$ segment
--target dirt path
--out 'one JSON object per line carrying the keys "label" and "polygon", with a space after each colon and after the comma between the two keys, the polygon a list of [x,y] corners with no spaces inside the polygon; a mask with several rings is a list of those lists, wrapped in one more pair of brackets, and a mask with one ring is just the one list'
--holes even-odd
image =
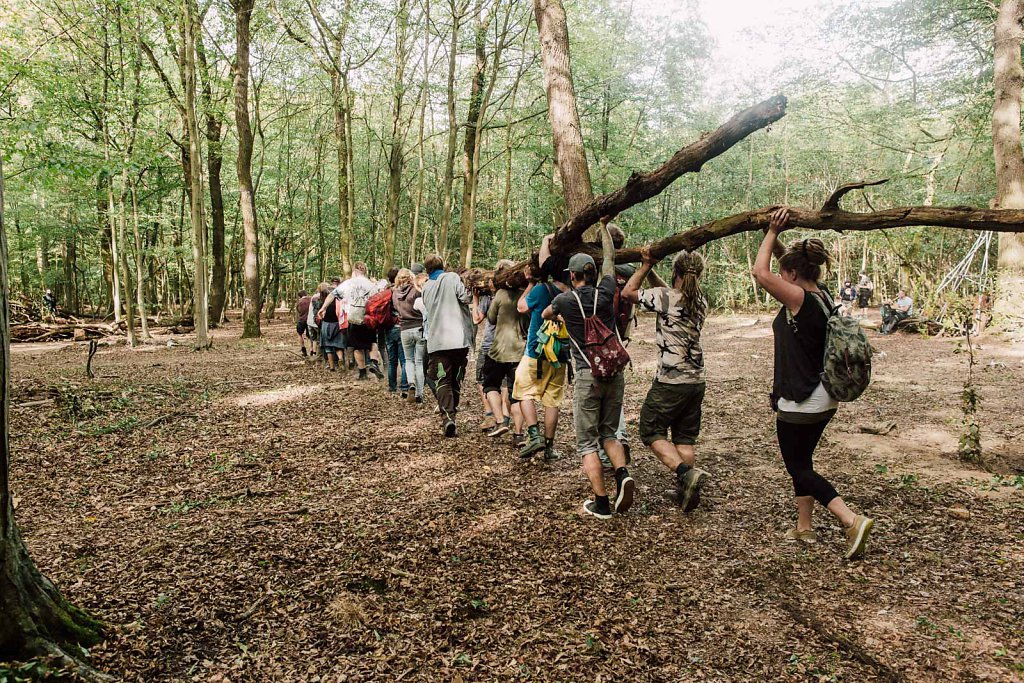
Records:
{"label": "dirt path", "polygon": [[[263,341],[238,341],[236,326],[217,331],[214,351],[196,355],[186,347],[102,348],[94,362],[98,379],[84,379],[84,349],[76,345],[39,345],[14,353],[13,480],[20,523],[36,560],[70,597],[112,623],[116,635],[93,651],[97,666],[139,681],[492,681],[1022,680],[1024,673],[1024,478],[1024,350],[985,340],[979,353],[983,443],[995,474],[956,461],[957,415],[966,359],[947,341],[898,336],[877,339],[876,380],[866,399],[842,409],[819,454],[820,467],[848,500],[877,518],[874,544],[864,562],[841,560],[842,532],[819,516],[819,546],[802,550],[779,540],[793,519],[789,483],[778,457],[767,399],[772,345],[767,318],[715,317],[705,335],[710,378],[699,458],[715,476],[699,512],[685,517],[659,496],[671,478],[639,445],[634,450],[640,501],[629,514],[606,524],[577,515],[588,488],[574,456],[547,467],[521,465],[506,442],[496,445],[474,429],[480,418],[479,402],[470,394],[459,439],[441,440],[430,407],[411,408],[374,384],[308,367],[298,355],[290,325],[276,321]],[[634,423],[654,367],[653,344],[637,341],[630,348],[637,362],[627,390],[627,414]],[[894,420],[898,426],[887,436],[860,435],[859,426]],[[562,427],[559,447],[571,453],[571,429]],[[653,337],[647,322],[636,337]]]}

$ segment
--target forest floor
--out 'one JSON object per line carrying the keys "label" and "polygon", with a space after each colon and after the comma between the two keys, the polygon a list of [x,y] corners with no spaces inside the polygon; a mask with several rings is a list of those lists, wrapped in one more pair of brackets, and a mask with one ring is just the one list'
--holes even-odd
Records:
{"label": "forest floor", "polygon": [[[957,460],[960,395],[968,362],[953,340],[870,334],[878,349],[873,386],[861,401],[842,407],[815,460],[848,501],[877,520],[869,551],[863,561],[843,561],[843,534],[831,520],[816,516],[820,542],[809,548],[787,544],[781,536],[794,521],[790,484],[779,458],[767,397],[773,356],[769,314],[712,318],[704,334],[709,380],[698,459],[713,475],[699,510],[686,516],[661,496],[672,478],[639,443],[633,449],[639,500],[628,514],[605,523],[578,514],[589,489],[574,455],[548,466],[521,463],[505,440],[496,445],[476,429],[482,415],[475,392],[467,392],[458,439],[442,440],[432,406],[407,406],[378,382],[322,371],[301,359],[287,313],[260,340],[238,341],[239,322],[216,331],[213,350],[195,354],[182,336],[136,350],[102,346],[94,361],[97,378],[85,379],[85,346],[71,343],[13,346],[13,485],[19,522],[36,561],[70,599],[111,623],[112,637],[91,652],[98,668],[137,681],[768,681],[1009,681],[1024,678],[1024,346],[985,337],[976,351],[986,469]],[[627,414],[633,429],[656,363],[651,322],[644,320],[630,348],[636,362],[627,387]],[[561,451],[574,452],[570,420],[558,429]],[[896,427],[882,436],[860,433],[891,421]]]}

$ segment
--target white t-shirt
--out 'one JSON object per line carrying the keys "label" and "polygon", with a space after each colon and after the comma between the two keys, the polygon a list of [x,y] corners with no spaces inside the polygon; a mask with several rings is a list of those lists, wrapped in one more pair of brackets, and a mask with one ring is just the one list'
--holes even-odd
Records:
{"label": "white t-shirt", "polygon": [[839,403],[829,395],[823,384],[819,383],[810,396],[802,402],[797,402],[779,397],[777,406],[780,412],[812,414],[816,414],[838,409]]}

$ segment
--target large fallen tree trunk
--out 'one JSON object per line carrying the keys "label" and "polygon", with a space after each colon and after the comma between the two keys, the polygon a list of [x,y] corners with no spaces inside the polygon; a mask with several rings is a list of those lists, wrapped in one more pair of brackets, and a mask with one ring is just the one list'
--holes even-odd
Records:
{"label": "large fallen tree trunk", "polygon": [[[778,95],[738,113],[717,129],[703,136],[697,141],[679,150],[661,166],[647,173],[634,173],[622,188],[594,199],[556,231],[550,245],[552,255],[566,255],[578,249],[584,232],[604,217],[616,215],[659,194],[683,174],[700,171],[704,164],[720,155],[751,134],[776,122],[785,115],[787,102],[785,96]],[[520,279],[526,266],[537,258],[535,254],[530,261],[525,261],[506,271],[499,277],[499,284]]]}
{"label": "large fallen tree trunk", "polygon": [[[851,191],[888,182],[887,180],[854,183],[840,187],[818,211],[790,207],[789,227],[813,230],[854,231],[880,230],[912,226],[929,226],[1012,233],[1024,233],[1024,210],[981,209],[970,207],[942,207],[924,206],[902,207],[870,212],[852,212],[841,209],[839,203],[842,197]],[[768,226],[771,213],[779,207],[773,206],[745,212],[716,220],[653,242],[650,247],[653,256],[662,258],[682,250],[694,250],[710,242],[740,233],[761,230]],[[630,248],[616,251],[616,263],[640,262],[641,248]],[[593,245],[581,245],[580,249],[600,259],[600,248]]]}

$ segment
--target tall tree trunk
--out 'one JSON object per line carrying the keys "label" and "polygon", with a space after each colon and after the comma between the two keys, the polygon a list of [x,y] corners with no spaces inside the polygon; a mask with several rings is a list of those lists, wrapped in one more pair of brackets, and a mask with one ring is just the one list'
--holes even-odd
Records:
{"label": "tall tree trunk", "polygon": [[210,325],[215,326],[220,324],[224,312],[226,293],[225,244],[225,221],[221,174],[223,158],[221,137],[224,123],[215,107],[213,99],[213,86],[205,49],[202,40],[197,40],[197,54],[202,85],[202,96],[205,118],[207,146],[207,171],[208,175],[212,225],[211,240],[213,264],[210,284],[209,313]]}
{"label": "tall tree trunk", "polygon": [[132,217],[132,228],[134,248],[134,264],[136,280],[136,301],[141,321],[141,333],[143,340],[151,338],[148,328],[147,311],[145,296],[143,261],[144,254],[139,225],[139,210],[136,184],[134,182],[131,187]]}
{"label": "tall tree trunk", "polygon": [[78,293],[76,272],[77,262],[77,242],[75,230],[72,226],[70,233],[65,236],[64,247],[64,259],[63,264],[65,288],[64,295],[64,304],[65,310],[72,314],[78,315],[80,304]]}
{"label": "tall tree trunk", "polygon": [[119,281],[124,285],[124,303],[128,346],[134,348],[138,343],[134,320],[134,310],[132,298],[127,255],[126,227],[127,215],[125,204],[125,195],[128,191],[128,178],[127,171],[128,165],[126,162],[122,170],[121,187],[118,200],[119,218],[117,226],[118,264]]}
{"label": "tall tree trunk", "polygon": [[389,145],[388,170],[389,170],[386,224],[384,234],[384,242],[382,270],[385,272],[393,266],[394,262],[401,198],[401,183],[404,161],[405,128],[403,121],[403,111],[405,82],[405,68],[408,55],[408,0],[400,0],[396,18],[396,28],[392,101],[392,124]]}
{"label": "tall tree trunk", "polygon": [[480,140],[481,107],[484,94],[484,86],[487,62],[486,47],[486,33],[488,23],[481,18],[481,0],[475,0],[474,45],[474,66],[471,84],[471,89],[464,134],[463,159],[464,183],[462,209],[460,216],[460,264],[467,268],[471,267],[475,220],[475,199],[478,171],[477,167],[478,147]]}
{"label": "tall tree trunk", "polygon": [[243,338],[259,337],[261,333],[259,317],[261,304],[258,253],[258,231],[254,189],[252,177],[252,160],[253,138],[249,117],[248,100],[248,86],[250,66],[250,24],[254,0],[234,0],[232,4],[236,23],[236,53],[234,71],[234,108],[238,141],[237,172],[240,190],[240,204],[243,224],[244,246],[243,274],[245,294],[243,301]]}
{"label": "tall tree trunk", "polygon": [[[994,79],[995,101],[993,109],[992,132],[996,170],[997,192],[995,202],[996,208],[1013,209],[1024,208],[1024,154],[1021,147],[1021,94],[1024,83],[1024,70],[1021,63],[1021,47],[1024,36],[1024,0],[1002,0],[999,7],[994,34]],[[998,293],[995,305],[996,312],[1008,318],[1003,325],[1017,327],[1024,319],[1024,235],[1000,233],[998,243]]]}
{"label": "tall tree trunk", "polygon": [[195,348],[201,350],[209,348],[211,344],[208,331],[209,325],[209,304],[206,229],[203,202],[202,173],[202,161],[196,105],[196,43],[197,13],[193,0],[182,0],[182,45],[184,73],[184,103],[189,154],[190,215],[193,233],[193,315],[196,335]]}
{"label": "tall tree trunk", "polygon": [[13,501],[9,485],[10,443],[9,407],[10,403],[10,352],[8,250],[4,220],[4,191],[2,158],[0,158],[0,616],[0,660],[25,659],[36,657],[55,656],[69,665],[76,659],[77,646],[88,647],[96,644],[104,637],[102,624],[66,601],[54,585],[42,575],[30,557],[15,522]]}
{"label": "tall tree trunk", "polygon": [[[548,118],[551,126],[555,160],[561,182],[567,216],[575,216],[593,199],[592,184],[585,150],[571,69],[566,15],[561,0],[534,0],[534,10],[540,38],[543,77],[548,103]],[[584,235],[584,241],[595,241],[597,232],[591,227]]]}
{"label": "tall tree trunk", "polygon": [[454,168],[457,142],[458,124],[456,117],[456,103],[455,80],[458,46],[458,35],[462,18],[468,5],[468,0],[462,3],[458,0],[448,0],[451,8],[452,26],[448,50],[447,95],[446,106],[448,125],[446,152],[442,185],[442,206],[435,249],[440,255],[447,257],[449,236],[453,205],[452,198],[454,179]]}
{"label": "tall tree trunk", "polygon": [[417,243],[425,183],[424,141],[426,110],[429,99],[430,72],[431,68],[430,39],[431,31],[430,8],[430,0],[425,0],[424,7],[423,79],[421,84],[419,110],[419,119],[417,139],[417,185],[409,247],[409,264],[417,261]]}

